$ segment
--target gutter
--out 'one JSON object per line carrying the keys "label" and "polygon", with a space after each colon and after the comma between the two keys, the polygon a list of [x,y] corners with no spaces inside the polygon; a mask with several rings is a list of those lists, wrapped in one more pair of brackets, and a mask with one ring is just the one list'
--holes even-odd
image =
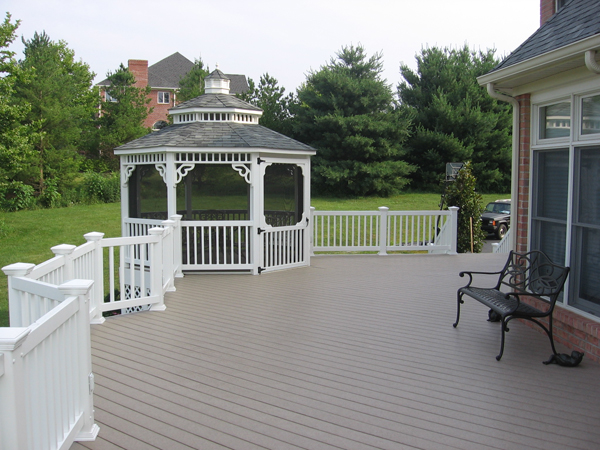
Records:
{"label": "gutter", "polygon": [[597,51],[593,50],[589,50],[585,52],[585,64],[588,69],[592,72],[596,74],[600,74],[600,64],[598,64],[595,57]]}
{"label": "gutter", "polygon": [[[487,92],[492,98],[509,103],[513,106],[512,150],[511,187],[511,203],[513,204],[512,211],[515,211],[514,218],[517,219],[518,199],[518,185],[519,163],[519,126],[520,106],[517,100],[513,97],[500,93],[496,91],[493,83],[487,83]],[[518,227],[518,220],[511,220],[511,228],[509,248],[516,251],[516,239]]]}

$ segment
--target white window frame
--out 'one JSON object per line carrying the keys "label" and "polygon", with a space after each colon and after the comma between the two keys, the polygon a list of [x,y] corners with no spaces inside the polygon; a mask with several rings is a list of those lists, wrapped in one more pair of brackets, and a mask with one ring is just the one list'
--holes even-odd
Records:
{"label": "white window frame", "polygon": [[[157,103],[160,104],[170,104],[171,94],[171,92],[167,91],[158,91],[157,94]],[[165,95],[167,98],[166,102],[165,100]],[[162,96],[162,100],[161,98]]]}
{"label": "white window frame", "polygon": [[[571,93],[567,96],[565,90],[554,91],[554,96],[548,91],[531,97],[532,111],[530,125],[532,141],[531,145],[530,174],[529,183],[528,245],[531,249],[533,227],[534,189],[538,188],[534,184],[535,170],[534,163],[536,151],[563,149],[568,149],[569,153],[568,195],[567,214],[567,233],[565,245],[565,261],[556,263],[570,265],[572,258],[572,251],[578,251],[573,245],[576,237],[573,222],[575,194],[575,177],[580,169],[575,166],[577,151],[584,148],[600,146],[600,134],[581,135],[582,98],[600,95],[600,91],[596,85],[585,82],[577,86],[571,88]],[[569,101],[571,105],[571,132],[568,137],[550,138],[541,139],[539,126],[540,108],[565,101]],[[595,321],[600,321],[600,316],[589,313],[572,305],[573,301],[570,276],[565,283],[565,294],[562,305],[566,308]]]}

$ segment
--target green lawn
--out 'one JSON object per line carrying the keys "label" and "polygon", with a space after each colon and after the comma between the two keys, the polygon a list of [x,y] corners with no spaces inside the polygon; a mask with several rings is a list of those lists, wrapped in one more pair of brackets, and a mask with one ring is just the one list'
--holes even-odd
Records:
{"label": "green lawn", "polygon": [[[0,213],[0,267],[19,262],[38,264],[53,257],[50,248],[61,243],[79,245],[85,242],[83,235],[92,231],[104,232],[106,237],[121,236],[120,217],[120,203],[114,203],[54,209],[49,209],[8,213]],[[355,199],[313,198],[310,204],[320,211],[334,210],[338,211],[351,210],[375,210],[382,205],[394,210],[439,210],[440,195],[436,194],[417,194],[404,194],[387,198],[361,198]],[[0,273],[0,326],[8,326],[7,277]],[[510,198],[508,194],[484,195],[484,203],[501,198]]]}

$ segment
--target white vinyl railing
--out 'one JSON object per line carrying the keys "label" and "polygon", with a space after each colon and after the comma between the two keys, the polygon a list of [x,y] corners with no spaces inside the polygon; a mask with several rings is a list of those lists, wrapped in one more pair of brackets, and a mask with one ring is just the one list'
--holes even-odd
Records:
{"label": "white vinyl railing", "polygon": [[[95,440],[99,429],[94,422],[93,397],[93,378],[91,360],[89,306],[93,282],[89,280],[72,280],[59,286],[14,275],[10,277],[11,306],[21,304],[21,323],[0,329],[0,448],[17,450],[38,449],[68,449],[74,441]],[[22,264],[13,266],[13,275],[20,270],[31,269],[30,265]]]}
{"label": "white vinyl railing", "polygon": [[261,246],[262,252],[261,257],[260,272],[290,268],[306,265],[307,253],[305,245],[305,234],[306,228],[301,228],[296,225],[292,226],[278,227],[268,228],[261,231]]}
{"label": "white vinyl railing", "polygon": [[511,249],[512,249],[511,242],[511,228],[509,228],[502,240],[498,243],[493,243],[492,246],[492,253],[510,253]]}
{"label": "white vinyl railing", "polygon": [[312,241],[312,251],[342,251],[375,251],[382,256],[391,251],[427,251],[431,253],[456,253],[457,207],[452,207],[447,211],[391,211],[386,207],[380,207],[378,211],[317,211],[311,207]]}
{"label": "white vinyl railing", "polygon": [[22,450],[37,449],[68,449],[75,440],[94,440],[99,428],[94,424],[92,399],[93,377],[91,369],[90,323],[103,323],[103,312],[118,310],[128,312],[147,305],[153,310],[164,310],[164,293],[174,289],[174,278],[180,275],[181,252],[176,252],[181,246],[179,216],[161,223],[159,227],[149,228],[144,236],[103,239],[103,233],[89,233],[84,236],[88,242],[78,247],[64,244],[52,248],[55,257],[39,265],[19,263],[2,268],[8,278],[10,327],[0,328],[0,449]]}

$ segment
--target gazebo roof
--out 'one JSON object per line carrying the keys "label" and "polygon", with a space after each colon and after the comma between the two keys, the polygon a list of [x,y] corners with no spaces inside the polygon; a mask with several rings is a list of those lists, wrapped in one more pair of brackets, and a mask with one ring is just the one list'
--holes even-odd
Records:
{"label": "gazebo roof", "polygon": [[309,146],[258,124],[247,124],[227,122],[192,122],[172,125],[132,141],[116,148],[116,152],[163,147],[210,148],[225,148],[268,149],[301,152],[307,154],[313,154],[317,151]]}
{"label": "gazebo roof", "polygon": [[172,108],[168,111],[175,112],[182,109],[193,108],[233,108],[254,111],[261,111],[261,109],[244,101],[233,95],[229,94],[205,94],[198,97],[191,99]]}

